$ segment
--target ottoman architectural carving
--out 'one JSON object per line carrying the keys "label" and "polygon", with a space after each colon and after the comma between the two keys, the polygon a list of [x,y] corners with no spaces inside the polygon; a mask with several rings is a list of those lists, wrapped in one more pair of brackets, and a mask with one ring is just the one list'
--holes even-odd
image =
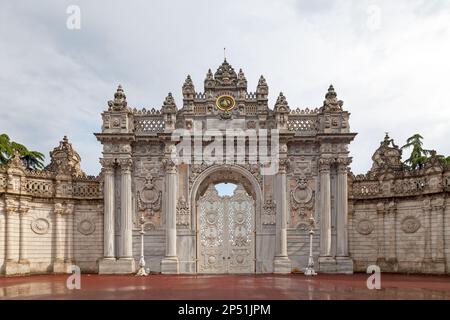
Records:
{"label": "ottoman architectural carving", "polygon": [[[0,273],[5,275],[53,272],[65,274],[73,263],[83,271],[105,274],[132,274],[140,257],[140,227],[144,228],[145,259],[151,271],[173,274],[182,273],[290,273],[294,269],[306,269],[308,260],[313,261],[317,272],[343,273],[364,272],[369,264],[378,264],[382,271],[399,272],[450,273],[449,216],[450,169],[439,162],[435,152],[421,169],[411,170],[401,163],[402,151],[387,134],[372,157],[373,165],[368,173],[356,176],[348,170],[352,159],[347,148],[356,135],[350,131],[348,114],[333,85],[329,87],[319,107],[293,108],[284,93],[279,94],[272,108],[268,104],[268,81],[261,75],[254,92],[248,90],[246,76],[241,69],[237,72],[225,59],[215,72],[207,70],[201,93],[197,90],[191,77],[187,76],[181,89],[182,101],[177,101],[171,93],[166,94],[159,108],[142,109],[129,106],[124,89],[120,85],[103,109],[101,132],[94,134],[103,147],[100,163],[102,168],[98,177],[87,176],[81,169],[80,158],[66,136],[50,154],[50,163],[43,171],[28,171],[17,153],[0,171],[0,228],[5,236],[0,241]],[[232,196],[220,196],[215,187],[218,183],[231,183],[237,186]],[[310,221],[315,221],[312,240],[312,255],[310,260],[309,245]]]}

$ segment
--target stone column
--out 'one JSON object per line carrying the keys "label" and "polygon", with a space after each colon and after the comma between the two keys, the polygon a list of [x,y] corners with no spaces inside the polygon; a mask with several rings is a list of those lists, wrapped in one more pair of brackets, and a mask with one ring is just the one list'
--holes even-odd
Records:
{"label": "stone column", "polygon": [[348,235],[347,231],[348,209],[347,176],[347,164],[345,161],[338,164],[337,181],[337,193],[336,197],[337,215],[337,256],[344,257],[348,257]]}
{"label": "stone column", "polygon": [[422,203],[422,209],[425,223],[424,228],[425,228],[424,235],[425,240],[424,253],[424,257],[422,265],[423,272],[431,272],[432,268],[432,236],[431,232],[432,226],[432,216],[431,214],[432,210],[431,203],[429,199],[425,199]]}
{"label": "stone column", "polygon": [[13,200],[8,200],[8,199],[4,202],[6,203],[5,210],[5,229],[6,227],[5,234],[5,249],[6,253],[5,258],[6,258],[5,265],[5,275],[12,275],[19,274],[18,258],[19,258],[17,250],[19,239],[17,239],[18,231],[20,231],[16,229],[17,223],[16,223],[18,215],[17,214],[18,208],[15,204]]}
{"label": "stone column", "polygon": [[331,194],[330,171],[330,159],[320,159],[320,166],[319,170],[320,174],[320,192],[321,214],[321,223],[320,250],[320,256],[325,257],[331,257]]}
{"label": "stone column", "polygon": [[378,202],[376,207],[377,217],[376,232],[377,236],[377,259],[376,263],[383,271],[386,264],[385,253],[385,230],[384,226],[385,206],[384,202],[379,201],[381,202]]}
{"label": "stone column", "polygon": [[121,245],[121,251],[119,259],[124,260],[134,260],[132,250],[132,201],[131,178],[131,173],[132,159],[122,159],[120,165],[121,163]]}
{"label": "stone column", "polygon": [[66,230],[66,250],[65,263],[69,266],[75,262],[74,259],[74,236],[75,232],[74,213],[74,203],[70,203],[66,205],[65,211],[66,223],[67,221]]}
{"label": "stone column", "polygon": [[104,259],[115,260],[115,235],[114,224],[115,226],[114,213],[115,201],[114,197],[115,191],[114,172],[114,168],[112,164],[108,166],[104,166],[104,185],[103,189],[104,197]]}
{"label": "stone column", "polygon": [[330,175],[332,159],[328,158],[321,158],[319,161],[320,187],[320,205],[321,203],[320,211],[320,247],[319,266],[319,270],[325,272],[336,272],[337,270],[336,262],[335,258],[331,256],[331,246],[332,242],[331,227],[331,186]]}
{"label": "stone column", "polygon": [[338,161],[337,172],[336,205],[337,220],[336,227],[337,241],[336,252],[337,272],[352,273],[353,271],[353,261],[350,259],[348,249],[348,191],[347,178],[348,172],[347,167],[350,162],[350,158],[339,158]]}
{"label": "stone column", "polygon": [[53,265],[53,273],[64,273],[66,272],[64,260],[64,250],[65,244],[63,231],[63,207],[61,203],[57,203],[54,205],[55,223],[55,259]]}
{"label": "stone column", "polygon": [[177,181],[177,170],[176,165],[171,159],[166,159],[164,163],[166,173],[165,178],[165,191],[166,231],[166,255],[161,262],[161,273],[178,273],[179,265],[176,248],[177,244],[176,217],[177,193],[178,188]]}
{"label": "stone column", "polygon": [[29,207],[25,204],[21,203],[19,211],[20,217],[20,239],[19,258],[19,262],[21,270],[21,274],[25,274],[30,273],[30,267],[28,258],[28,254],[27,247],[25,241],[25,236],[29,227],[27,216],[28,210],[29,212]]}
{"label": "stone column", "polygon": [[279,194],[276,196],[277,202],[276,227],[275,251],[274,264],[274,273],[291,273],[291,263],[287,253],[287,225],[288,209],[287,180],[286,176],[288,163],[286,159],[281,159],[279,165],[279,170],[276,179],[276,191]]}
{"label": "stone column", "polygon": [[432,256],[434,273],[445,273],[445,245],[444,247],[445,239],[445,231],[444,214],[445,202],[444,198],[437,198],[432,201],[432,206],[434,218],[432,224],[431,230],[432,240]]}
{"label": "stone column", "polygon": [[385,212],[384,221],[385,236],[386,260],[386,272],[398,272],[397,247],[397,211],[397,206],[395,201],[390,201],[388,205]]}

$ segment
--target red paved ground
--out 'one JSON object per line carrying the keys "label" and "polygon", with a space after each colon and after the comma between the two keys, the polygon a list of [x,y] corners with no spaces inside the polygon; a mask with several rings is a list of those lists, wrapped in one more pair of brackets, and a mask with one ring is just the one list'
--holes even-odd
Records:
{"label": "red paved ground", "polygon": [[81,290],[69,290],[66,286],[67,275],[48,275],[21,277],[0,277],[0,299],[228,299],[234,300],[247,299],[400,299],[450,299],[450,276],[429,276],[381,274],[381,290],[369,290],[366,286],[367,274],[344,275],[321,275],[311,278],[299,275],[224,275],[212,276],[202,275],[194,276],[180,275],[176,276],[160,275],[153,275],[144,278],[132,276],[115,276],[81,275]]}

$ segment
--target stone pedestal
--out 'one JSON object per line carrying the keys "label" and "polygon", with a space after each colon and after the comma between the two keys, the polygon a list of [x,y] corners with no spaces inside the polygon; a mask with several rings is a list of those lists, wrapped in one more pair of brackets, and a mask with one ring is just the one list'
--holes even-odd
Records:
{"label": "stone pedestal", "polygon": [[122,258],[118,259],[112,258],[104,258],[99,261],[99,274],[131,274],[135,273],[136,269],[136,263],[134,258]]}
{"label": "stone pedestal", "polygon": [[282,274],[291,273],[292,269],[292,267],[291,260],[286,256],[276,256],[274,259],[273,265],[274,269],[273,272],[278,274]]}
{"label": "stone pedestal", "polygon": [[328,273],[336,273],[337,267],[337,263],[335,258],[330,256],[322,256],[318,258],[319,270],[319,272]]}
{"label": "stone pedestal", "polygon": [[161,272],[165,274],[178,274],[179,268],[179,264],[178,257],[174,256],[176,257],[164,257],[161,261]]}
{"label": "stone pedestal", "polygon": [[53,273],[60,274],[70,273],[70,267],[72,264],[72,262],[61,260],[56,260],[53,264]]}

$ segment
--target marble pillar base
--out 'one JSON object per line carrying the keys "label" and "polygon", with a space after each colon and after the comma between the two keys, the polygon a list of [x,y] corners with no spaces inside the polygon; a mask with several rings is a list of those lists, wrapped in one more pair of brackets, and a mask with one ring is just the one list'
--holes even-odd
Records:
{"label": "marble pillar base", "polygon": [[132,258],[121,258],[117,259],[111,258],[104,258],[99,261],[99,274],[131,274],[136,272],[136,261]]}
{"label": "marble pillar base", "polygon": [[71,273],[70,268],[73,263],[71,262],[73,261],[56,260],[53,264],[53,273],[58,274],[64,274]]}
{"label": "marble pillar base", "polygon": [[336,257],[336,272],[338,273],[349,274],[353,274],[353,261],[350,257],[346,256],[348,257]]}
{"label": "marble pillar base", "polygon": [[5,266],[5,275],[7,276],[20,275],[26,275],[30,274],[30,263],[27,261],[19,261],[21,262],[13,261],[6,261]]}
{"label": "marble pillar base", "polygon": [[349,257],[335,257],[323,256],[318,258],[319,267],[319,271],[323,273],[332,273],[349,274],[353,274],[353,260]]}
{"label": "marble pillar base", "polygon": [[284,274],[291,273],[292,269],[292,265],[290,260],[288,257],[284,256],[279,256],[274,258],[273,267],[273,273],[282,274]]}
{"label": "marble pillar base", "polygon": [[445,261],[442,259],[434,259],[436,260],[428,259],[424,259],[421,264],[420,271],[420,272],[424,273],[433,274],[445,274]]}
{"label": "marble pillar base", "polygon": [[326,273],[336,273],[336,269],[337,267],[335,258],[330,256],[321,256],[318,258],[319,272]]}
{"label": "marble pillar base", "polygon": [[179,272],[179,262],[177,257],[166,257],[161,260],[161,273],[166,274],[178,274]]}

